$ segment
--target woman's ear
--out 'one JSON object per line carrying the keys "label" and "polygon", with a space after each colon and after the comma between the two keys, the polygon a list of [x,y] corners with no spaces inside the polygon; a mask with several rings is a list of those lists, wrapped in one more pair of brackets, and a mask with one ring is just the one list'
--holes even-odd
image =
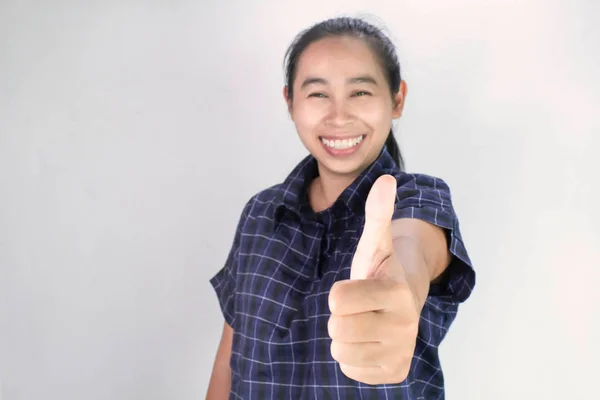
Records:
{"label": "woman's ear", "polygon": [[292,102],[289,96],[287,84],[285,87],[284,85],[283,91],[284,99],[287,105],[288,111],[291,117],[292,111]]}
{"label": "woman's ear", "polygon": [[394,97],[394,107],[392,113],[393,119],[401,118],[407,94],[407,87],[406,82],[402,79],[398,93]]}

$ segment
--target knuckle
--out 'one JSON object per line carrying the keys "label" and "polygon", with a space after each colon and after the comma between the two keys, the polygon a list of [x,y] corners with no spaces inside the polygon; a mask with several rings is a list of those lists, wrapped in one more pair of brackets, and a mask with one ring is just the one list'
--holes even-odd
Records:
{"label": "knuckle", "polygon": [[400,316],[392,315],[388,324],[386,324],[386,328],[385,330],[387,337],[396,342],[400,341],[405,342],[408,340],[416,340],[418,333],[418,322],[408,321]]}
{"label": "knuckle", "polygon": [[332,314],[337,314],[339,311],[339,305],[342,304],[341,300],[342,292],[342,288],[339,282],[335,282],[331,288],[329,293],[328,300],[329,309]]}
{"label": "knuckle", "polygon": [[399,337],[404,339],[402,340],[415,340],[418,335],[419,329],[420,318],[418,316],[414,318],[412,317],[408,318],[404,316],[398,315],[391,315],[390,320],[388,324],[388,330],[390,337],[398,338]]}
{"label": "knuckle", "polygon": [[407,379],[410,372],[410,362],[411,358],[409,357],[405,359],[391,370],[391,377],[395,382],[399,383],[404,381]]}
{"label": "knuckle", "polygon": [[406,333],[406,329],[405,324],[403,324],[400,318],[395,318],[394,320],[389,323],[389,327],[390,328],[386,329],[386,333],[392,338],[401,338]]}
{"label": "knuckle", "polygon": [[407,368],[403,368],[397,373],[396,378],[395,376],[397,382],[401,382],[405,381],[408,377],[409,373],[409,369]]}
{"label": "knuckle", "polygon": [[379,379],[372,377],[359,377],[358,379],[354,379],[368,385],[373,385],[371,386],[378,385],[384,383],[384,382]]}
{"label": "knuckle", "polygon": [[340,363],[340,368],[342,373],[347,377],[353,380],[366,384],[371,385],[375,385],[381,383],[377,379],[367,374],[362,374],[355,368],[350,367],[344,364]]}
{"label": "knuckle", "polygon": [[408,284],[406,282],[402,281],[393,280],[389,280],[385,282],[387,287],[385,288],[389,294],[395,298],[399,296],[403,296],[405,292],[406,292],[408,288]]}
{"label": "knuckle", "polygon": [[340,364],[340,369],[345,376],[351,379],[353,379],[359,381],[360,381],[360,377],[354,376],[354,373],[353,375],[352,370],[349,370],[344,364]]}
{"label": "knuckle", "polygon": [[339,319],[334,316],[331,316],[328,321],[327,327],[330,338],[334,340],[339,338],[339,331],[340,333],[339,324]]}
{"label": "knuckle", "polygon": [[343,351],[339,343],[334,340],[331,342],[330,349],[331,355],[333,359],[339,362],[341,362],[343,355]]}
{"label": "knuckle", "polygon": [[418,335],[419,327],[419,318],[415,318],[415,319],[406,324],[405,324],[404,328],[410,338],[414,338],[415,341]]}

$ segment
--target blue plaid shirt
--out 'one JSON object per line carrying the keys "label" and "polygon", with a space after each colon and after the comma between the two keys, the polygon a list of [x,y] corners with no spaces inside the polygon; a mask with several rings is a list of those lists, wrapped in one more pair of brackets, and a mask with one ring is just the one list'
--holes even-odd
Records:
{"label": "blue plaid shirt", "polygon": [[[318,173],[316,160],[310,155],[300,163],[283,183],[264,190],[252,197],[243,210],[228,258],[223,268],[211,279],[226,321],[234,330],[231,361],[232,377],[230,399],[394,399],[444,399],[444,381],[438,354],[438,347],[455,317],[459,304],[467,299],[475,283],[475,275],[460,234],[458,221],[452,207],[449,187],[441,180],[432,176],[401,173],[385,148],[378,159],[349,186],[329,209],[318,213],[313,212],[308,201],[307,186]],[[327,325],[330,314],[328,303],[329,291],[335,281],[349,279],[351,261],[364,225],[364,208],[367,195],[374,181],[383,174],[392,174],[397,178],[398,188],[394,218],[419,218],[445,229],[453,259],[441,282],[431,286],[430,294],[422,311],[416,348],[408,378],[400,384],[368,385],[347,378],[331,355]]]}

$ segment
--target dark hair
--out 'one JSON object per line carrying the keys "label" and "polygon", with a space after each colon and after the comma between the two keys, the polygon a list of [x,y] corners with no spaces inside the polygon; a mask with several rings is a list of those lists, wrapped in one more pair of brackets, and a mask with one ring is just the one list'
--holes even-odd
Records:
{"label": "dark hair", "polygon": [[[311,43],[327,37],[344,36],[352,36],[364,40],[375,54],[383,70],[392,95],[396,95],[400,89],[401,79],[401,71],[395,47],[389,38],[378,28],[362,19],[346,17],[339,17],[326,20],[318,23],[297,35],[285,54],[285,75],[289,100],[293,98],[293,85],[296,75],[298,62],[303,52]],[[404,170],[404,160],[391,128],[385,144],[388,151],[400,169]]]}

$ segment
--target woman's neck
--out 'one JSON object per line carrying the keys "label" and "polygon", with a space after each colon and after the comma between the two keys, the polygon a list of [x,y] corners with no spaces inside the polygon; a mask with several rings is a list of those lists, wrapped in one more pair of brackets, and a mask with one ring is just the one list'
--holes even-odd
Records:
{"label": "woman's neck", "polygon": [[310,205],[315,212],[320,212],[327,209],[332,206],[346,188],[351,185],[354,180],[358,177],[358,174],[346,175],[335,174],[323,168],[319,167],[319,176],[312,181],[309,187],[309,193],[308,191]]}

